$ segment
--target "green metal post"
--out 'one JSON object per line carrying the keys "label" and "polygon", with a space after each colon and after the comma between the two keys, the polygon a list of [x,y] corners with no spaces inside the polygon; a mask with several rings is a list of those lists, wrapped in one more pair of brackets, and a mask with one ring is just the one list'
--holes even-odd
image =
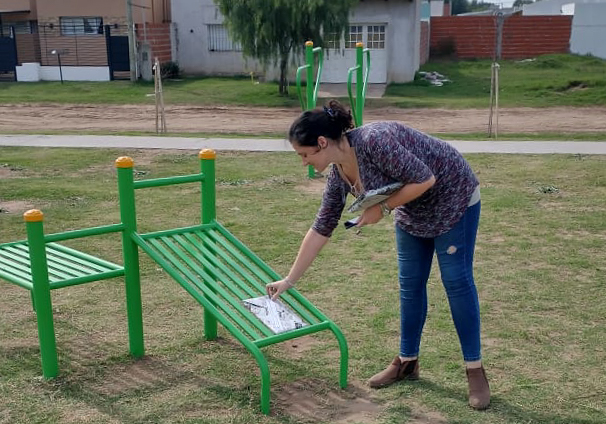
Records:
{"label": "green metal post", "polygon": [[119,157],[115,162],[118,174],[118,185],[121,220],[125,227],[122,233],[122,239],[127,312],[130,354],[136,357],[144,356],[144,343],[140,278],[138,249],[132,237],[137,230],[134,188],[133,161],[130,157]]}
{"label": "green metal post", "polygon": [[58,365],[51,299],[46,254],[46,246],[43,231],[43,215],[41,211],[33,209],[25,212],[24,217],[26,224],[31,269],[33,284],[33,295],[36,313],[43,374],[46,379],[55,378],[58,374]]}
{"label": "green metal post", "polygon": [[202,219],[202,224],[211,224],[216,218],[216,203],[215,180],[215,164],[216,154],[214,150],[210,149],[205,149],[199,152],[200,165],[201,172],[204,176],[201,189]]}
{"label": "green metal post", "polygon": [[[356,66],[349,69],[348,72],[348,82],[347,84],[348,94],[352,108],[355,127],[363,126],[363,117],[366,93],[370,67],[370,49],[363,49],[363,43],[356,43]],[[355,100],[353,97],[351,87],[352,72],[356,72],[356,93]],[[366,67],[364,67],[364,54],[366,54]]]}
{"label": "green metal post", "polygon": [[314,77],[313,79],[314,67],[313,42],[308,40],[305,44],[305,51],[306,65],[308,65],[306,69],[306,88],[307,110],[315,109],[315,100],[313,94],[314,83],[313,85]]}
{"label": "green metal post", "polygon": [[[313,93],[314,89],[313,78],[314,65],[313,42],[308,40],[305,44],[306,70],[306,90],[307,106],[307,110],[311,110],[315,108],[315,99]],[[308,165],[308,178],[315,178],[316,175],[314,167],[312,165]]]}
{"label": "green metal post", "polygon": [[[215,165],[216,154],[214,150],[210,149],[205,149],[199,152],[201,171],[204,175],[201,187],[202,223],[207,224],[213,223],[216,218]],[[205,338],[208,340],[215,340],[217,336],[217,318],[206,308],[204,308],[204,326]]]}
{"label": "green metal post", "polygon": [[359,42],[356,45],[356,62],[357,66],[356,77],[356,102],[355,106],[357,110],[357,115],[360,122],[355,125],[360,127],[363,123],[363,112],[365,100],[363,94],[363,84],[364,86],[363,77],[363,43]]}

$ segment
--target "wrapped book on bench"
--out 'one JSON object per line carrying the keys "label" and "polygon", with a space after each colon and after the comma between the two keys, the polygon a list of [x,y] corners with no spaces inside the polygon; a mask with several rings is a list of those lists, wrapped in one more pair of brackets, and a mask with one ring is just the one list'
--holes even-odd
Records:
{"label": "wrapped book on bench", "polygon": [[348,209],[348,212],[355,212],[366,209],[379,203],[389,198],[394,193],[404,186],[404,184],[400,182],[396,182],[377,189],[367,191],[359,196]]}
{"label": "wrapped book on bench", "polygon": [[301,328],[306,324],[299,316],[286,305],[279,300],[274,301],[268,296],[255,297],[257,298],[246,299],[242,301],[245,307],[261,320],[271,331],[277,334]]}

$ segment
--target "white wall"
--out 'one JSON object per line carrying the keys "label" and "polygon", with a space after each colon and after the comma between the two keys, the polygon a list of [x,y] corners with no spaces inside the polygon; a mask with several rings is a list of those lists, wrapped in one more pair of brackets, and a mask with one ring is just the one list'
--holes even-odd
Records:
{"label": "white wall", "polygon": [[[187,74],[220,75],[246,74],[252,71],[257,74],[264,71],[256,61],[245,62],[240,52],[209,52],[207,46],[208,38],[206,25],[223,23],[223,19],[217,8],[211,0],[172,0],[172,16],[177,28],[176,57],[183,72]],[[419,66],[420,23],[420,1],[396,0],[365,0],[355,8],[350,19],[350,24],[387,22],[387,82],[410,82]],[[277,79],[279,74],[278,69],[272,67],[265,74],[267,79]],[[293,81],[297,67],[290,64],[290,77]],[[296,63],[304,63],[301,57]]]}
{"label": "white wall", "polygon": [[177,60],[182,71],[187,74],[230,75],[247,73],[251,71],[259,72],[260,68],[258,64],[250,62],[246,63],[240,52],[209,52],[208,47],[208,41],[207,24],[219,24],[223,22],[223,18],[212,0],[185,1],[181,0],[174,0],[172,4],[172,18],[176,25],[176,40]]}
{"label": "white wall", "polygon": [[524,5],[522,11],[522,15],[562,15],[562,6],[574,3],[577,5],[587,3],[605,3],[606,0],[543,0],[530,4]]}
{"label": "white wall", "polygon": [[[387,82],[405,82],[413,80],[415,72],[419,67],[420,37],[420,17],[421,1],[389,1],[379,0],[377,1],[366,1],[359,3],[350,19],[350,24],[361,23],[387,23],[386,46],[386,52]],[[371,70],[374,62],[372,50],[371,52]],[[374,58],[378,59],[378,55],[383,52],[377,51]]]}
{"label": "white wall", "polygon": [[605,59],[606,59],[606,3],[595,4],[589,4],[577,4],[575,8],[575,14],[573,19],[570,44],[570,48],[572,53],[584,55],[588,54]]}
{"label": "white wall", "polygon": [[430,16],[435,17],[433,16],[439,17],[444,15],[444,0],[430,0]]}
{"label": "white wall", "polygon": [[16,66],[17,77],[17,81],[27,82],[46,81],[60,81],[62,76],[64,81],[110,81],[109,67],[83,67],[65,66],[60,69],[58,66],[42,66],[38,63],[25,63],[21,66]]}

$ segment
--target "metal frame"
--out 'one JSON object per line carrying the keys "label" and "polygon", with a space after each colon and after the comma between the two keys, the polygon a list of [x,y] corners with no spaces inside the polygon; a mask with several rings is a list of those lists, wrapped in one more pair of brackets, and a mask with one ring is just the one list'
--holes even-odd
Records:
{"label": "metal frame", "polygon": [[[323,51],[321,47],[314,48],[312,40],[305,43],[305,56],[306,64],[299,67],[296,73],[296,81],[297,91],[302,109],[302,111],[315,109],[317,100],[323,66]],[[302,94],[301,85],[301,74],[304,69],[306,72],[306,90],[305,101]],[[318,55],[318,65],[315,83],[313,82],[314,67],[314,55]],[[314,178],[317,176],[312,165],[308,165],[308,178]]]}
{"label": "metal frame", "polygon": [[[354,122],[356,127],[363,125],[363,117],[365,100],[370,68],[370,48],[363,49],[363,43],[356,43],[356,66],[349,69],[348,72],[348,94],[353,113]],[[356,96],[354,100],[352,94],[352,76],[355,71],[356,75]],[[366,67],[364,67],[364,53],[366,53]]]}
{"label": "metal frame", "polygon": [[[130,354],[137,358],[144,355],[143,329],[138,249],[143,250],[195,299],[204,308],[204,331],[207,341],[217,338],[217,324],[221,323],[255,358],[261,371],[261,411],[268,415],[270,408],[270,376],[268,363],[260,349],[269,345],[324,330],[332,331],[338,342],[341,354],[339,381],[340,387],[347,387],[348,353],[347,342],[340,329],[297,291],[293,287],[282,295],[282,300],[304,320],[306,326],[276,335],[242,305],[242,299],[265,295],[265,284],[282,278],[216,220],[215,163],[215,151],[204,150],[199,153],[201,173],[190,175],[134,181],[133,169],[134,163],[128,156],[116,159],[121,223],[48,235],[43,233],[43,213],[37,210],[30,210],[24,214],[28,238],[24,241],[0,244],[0,277],[30,291],[37,317],[43,376],[48,379],[59,374],[50,290],[121,276],[125,279]],[[166,230],[143,234],[138,233],[135,203],[135,189],[199,182],[201,186],[201,225]],[[122,233],[123,267],[56,243],[65,240],[118,232]]]}

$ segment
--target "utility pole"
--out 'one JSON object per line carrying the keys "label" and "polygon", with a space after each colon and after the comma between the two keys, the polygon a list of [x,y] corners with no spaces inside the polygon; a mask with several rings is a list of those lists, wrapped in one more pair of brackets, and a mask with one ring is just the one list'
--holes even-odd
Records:
{"label": "utility pole", "polygon": [[137,59],[136,54],[136,45],[134,25],[132,10],[132,0],[126,0],[126,14],[128,25],[129,56],[130,80],[134,82],[137,80],[137,74],[136,65]]}

